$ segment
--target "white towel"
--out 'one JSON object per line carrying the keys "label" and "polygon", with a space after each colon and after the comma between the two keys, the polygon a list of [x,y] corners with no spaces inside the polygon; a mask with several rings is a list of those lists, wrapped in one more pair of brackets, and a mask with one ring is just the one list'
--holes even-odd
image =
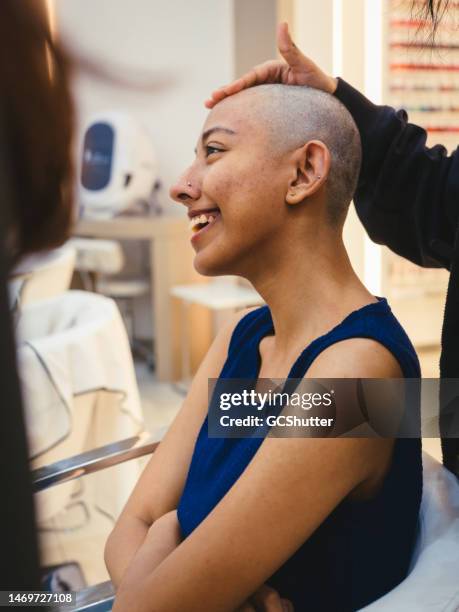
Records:
{"label": "white towel", "polygon": [[[93,293],[78,291],[70,291],[53,298],[27,306],[21,311],[17,327],[18,363],[23,392],[28,436],[31,457],[37,457],[70,435],[73,421],[79,417],[74,411],[74,396],[97,390],[106,390],[114,393],[109,410],[105,409],[103,420],[96,414],[92,423],[91,439],[94,447],[133,436],[143,429],[143,416],[127,334],[116,304],[113,300]],[[116,517],[140,474],[138,461],[133,461],[112,470],[116,482],[112,481],[105,498],[103,492],[108,479],[103,472],[100,479],[101,487],[97,489],[100,508]]]}

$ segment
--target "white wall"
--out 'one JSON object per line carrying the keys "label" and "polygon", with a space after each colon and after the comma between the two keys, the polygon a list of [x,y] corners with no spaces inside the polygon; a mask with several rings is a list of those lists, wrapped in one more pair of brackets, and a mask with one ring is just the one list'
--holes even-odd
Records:
{"label": "white wall", "polygon": [[143,75],[152,73],[155,82],[169,81],[157,91],[137,91],[117,82],[103,82],[87,73],[80,73],[75,82],[75,95],[81,118],[92,112],[108,109],[128,110],[140,119],[150,131],[159,157],[161,178],[164,186],[162,203],[169,214],[185,214],[184,207],[169,201],[167,194],[169,186],[194,157],[193,150],[207,111],[203,105],[204,100],[211,90],[233,78],[233,0],[59,0],[54,3],[57,32],[79,55],[88,56],[102,67],[118,70],[120,79],[133,76],[134,70]]}
{"label": "white wall", "polygon": [[294,26],[293,31],[295,35],[297,44],[305,54],[313,59],[324,71],[333,72],[333,0],[321,0],[317,2],[313,0],[294,0]]}
{"label": "white wall", "polygon": [[[284,14],[290,13],[293,22],[291,30],[300,49],[329,74],[342,77],[363,91],[364,79],[364,0],[353,0],[349,3],[345,0],[324,0],[317,2],[310,0],[282,0]],[[354,206],[351,205],[344,229],[343,236],[345,245],[354,269],[361,279],[365,282],[365,231],[357,216]]]}
{"label": "white wall", "polygon": [[[116,76],[119,80],[103,81],[86,71],[78,71],[74,83],[74,92],[81,123],[88,114],[106,109],[128,110],[143,122],[151,134],[158,155],[163,186],[161,201],[165,214],[186,215],[185,207],[168,199],[169,187],[195,156],[193,151],[207,112],[203,102],[213,89],[232,80],[237,74],[255,64],[274,56],[276,0],[137,0],[49,0],[57,33],[76,55],[89,59]],[[136,331],[141,338],[151,335],[148,307],[139,302],[136,312]],[[144,257],[139,246],[125,243],[124,248],[128,259],[127,270],[136,271]],[[156,91],[141,91],[126,87],[122,80],[140,77],[159,83]]]}

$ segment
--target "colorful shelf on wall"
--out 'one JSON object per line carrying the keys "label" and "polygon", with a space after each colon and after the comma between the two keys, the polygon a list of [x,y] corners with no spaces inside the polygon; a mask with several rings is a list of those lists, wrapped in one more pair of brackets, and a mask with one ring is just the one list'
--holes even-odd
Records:
{"label": "colorful shelf on wall", "polygon": [[[385,14],[387,21],[386,53],[387,63],[384,103],[406,110],[410,121],[425,128],[428,135],[427,142],[429,147],[439,143],[451,152],[459,143],[459,2],[449,2],[447,15],[445,14],[438,25],[435,37],[431,38],[432,24],[420,15],[425,3],[411,0],[386,0]],[[426,270],[390,253],[386,269],[388,285],[398,296],[415,297],[424,294],[441,293],[445,290],[447,273],[438,269]]]}

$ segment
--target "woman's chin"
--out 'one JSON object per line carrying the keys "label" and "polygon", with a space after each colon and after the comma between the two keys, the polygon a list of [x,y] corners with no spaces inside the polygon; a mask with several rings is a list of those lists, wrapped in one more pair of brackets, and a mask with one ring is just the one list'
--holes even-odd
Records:
{"label": "woman's chin", "polygon": [[193,263],[194,269],[200,274],[204,276],[212,276],[231,275],[232,271],[228,271],[228,266],[222,261],[220,257],[211,256],[203,252],[196,254]]}

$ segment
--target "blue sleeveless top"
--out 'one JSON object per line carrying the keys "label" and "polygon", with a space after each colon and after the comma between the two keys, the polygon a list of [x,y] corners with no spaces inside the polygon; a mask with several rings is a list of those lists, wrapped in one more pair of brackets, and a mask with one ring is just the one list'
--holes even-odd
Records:
{"label": "blue sleeveless top", "polygon": [[[343,500],[316,530],[267,582],[284,597],[291,600],[297,612],[346,612],[360,609],[388,592],[406,577],[417,533],[419,508],[422,494],[422,473],[421,440],[417,438],[397,438],[394,443],[391,465],[382,485],[375,497],[364,501]],[[187,537],[206,517],[236,481],[249,463],[262,443],[263,438],[209,438],[206,417],[196,442],[186,482],[177,510],[183,537]],[[416,353],[408,337],[393,314],[385,298],[378,297],[378,302],[369,304],[351,313],[339,324],[327,333],[315,339],[302,351],[292,367],[288,378],[302,378],[316,357],[325,349],[338,341],[356,337],[372,338],[385,346],[399,362],[404,378],[420,378],[420,367]],[[249,313],[240,320],[233,332],[220,378],[244,378],[257,379],[261,364],[259,344],[263,337],[275,333],[269,307],[265,305]]]}

